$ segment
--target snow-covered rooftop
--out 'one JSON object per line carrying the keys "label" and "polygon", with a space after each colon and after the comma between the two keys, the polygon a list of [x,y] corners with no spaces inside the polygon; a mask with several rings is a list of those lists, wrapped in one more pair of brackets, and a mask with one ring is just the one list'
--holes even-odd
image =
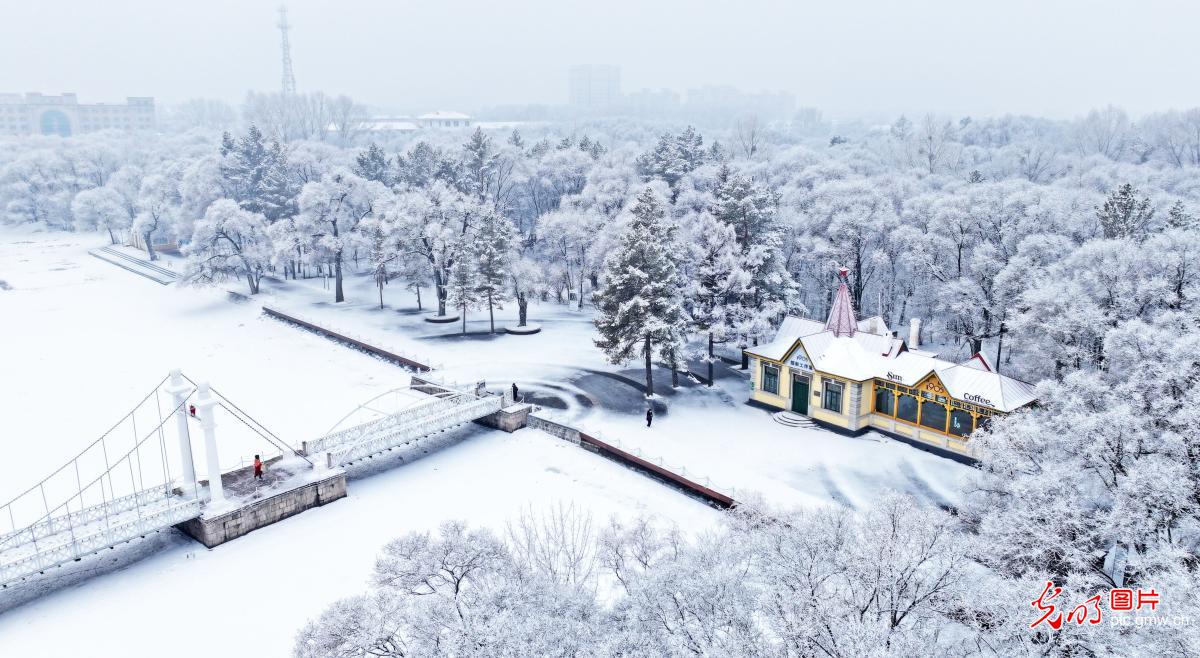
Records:
{"label": "snow-covered rooftop", "polygon": [[423,120],[456,120],[471,119],[469,115],[457,112],[437,110],[433,112],[427,113],[419,116],[418,119]]}
{"label": "snow-covered rooftop", "polygon": [[[903,340],[891,336],[881,318],[874,317],[857,322],[857,331],[852,335],[836,335],[834,331],[825,329],[825,324],[809,319],[788,316],[782,323],[773,342],[746,349],[748,353],[771,361],[787,362],[798,342],[816,370],[856,381],[878,378],[912,387],[934,372],[954,398],[1006,412],[1019,408],[1035,400],[1035,386],[997,373],[987,358],[980,355],[960,364],[944,360],[929,352],[908,349]],[[883,329],[882,333],[874,333],[871,329]]]}

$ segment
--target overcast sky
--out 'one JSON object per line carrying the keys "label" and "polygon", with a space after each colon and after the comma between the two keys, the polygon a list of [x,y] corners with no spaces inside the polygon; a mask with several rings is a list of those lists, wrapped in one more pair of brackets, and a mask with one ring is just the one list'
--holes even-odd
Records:
{"label": "overcast sky", "polygon": [[[474,109],[488,105],[566,102],[566,70],[573,63],[609,63],[621,67],[623,90],[727,84],[749,91],[783,89],[795,94],[799,105],[818,106],[831,115],[939,111],[951,114],[1029,113],[1070,117],[1111,102],[1135,113],[1200,105],[1200,2],[1189,0],[831,0],[827,1],[697,0],[421,0],[289,0],[292,50],[298,89],[348,94],[363,103],[413,109]],[[276,0],[0,0],[0,91],[77,92],[82,101],[115,101],[130,95],[151,95],[165,103],[206,96],[238,103],[248,90],[278,90],[281,80]]]}

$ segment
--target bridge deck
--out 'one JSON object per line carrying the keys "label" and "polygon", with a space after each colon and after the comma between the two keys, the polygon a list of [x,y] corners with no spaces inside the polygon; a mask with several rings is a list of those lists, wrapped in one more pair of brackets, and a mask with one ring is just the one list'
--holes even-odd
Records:
{"label": "bridge deck", "polygon": [[0,584],[5,584],[53,566],[74,560],[104,548],[170,527],[200,515],[200,501],[156,490],[142,492],[66,514],[51,517],[0,539]]}

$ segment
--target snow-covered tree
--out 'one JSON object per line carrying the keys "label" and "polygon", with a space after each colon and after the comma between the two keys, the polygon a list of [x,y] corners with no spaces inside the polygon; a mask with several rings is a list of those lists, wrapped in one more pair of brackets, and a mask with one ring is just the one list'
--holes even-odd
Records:
{"label": "snow-covered tree", "polygon": [[1125,238],[1142,236],[1147,229],[1155,211],[1149,198],[1137,199],[1138,191],[1129,183],[1125,183],[1119,188],[1111,192],[1102,206],[1095,208],[1105,238]]}
{"label": "snow-covered tree", "polygon": [[473,236],[469,234],[460,234],[451,247],[451,265],[448,271],[446,304],[458,310],[461,317],[462,334],[466,335],[466,317],[469,310],[479,308],[485,299],[480,290],[480,273]]}
{"label": "snow-covered tree", "polygon": [[190,242],[182,251],[187,258],[187,279],[201,282],[215,282],[239,278],[247,282],[250,294],[258,294],[261,281],[272,261],[272,247],[267,230],[268,225],[265,217],[242,208],[231,199],[221,199],[211,204],[202,219],[195,223]]}
{"label": "snow-covered tree", "polygon": [[371,214],[378,200],[387,192],[377,183],[367,181],[344,169],[339,169],[326,176],[320,181],[308,183],[302,188],[298,201],[301,219],[312,226],[312,251],[317,260],[329,265],[335,279],[335,302],[345,302],[343,287],[343,270],[346,251],[356,247],[360,238],[357,229],[360,222]]}
{"label": "snow-covered tree", "polygon": [[392,186],[395,176],[392,170],[392,162],[383,149],[374,142],[370,142],[366,150],[360,152],[355,158],[354,173],[364,179],[380,183],[386,186]]}
{"label": "snow-covered tree", "polygon": [[477,220],[474,236],[474,248],[478,281],[475,288],[486,304],[489,312],[490,331],[495,334],[494,308],[503,308],[502,303],[508,300],[508,286],[510,278],[510,266],[514,244],[515,230],[510,220],[496,211],[484,212]]}
{"label": "snow-covered tree", "polygon": [[736,323],[741,316],[741,300],[750,294],[751,275],[742,268],[742,260],[734,228],[705,212],[697,217],[690,228],[687,243],[691,249],[688,258],[689,267],[686,277],[685,296],[689,316],[695,329],[706,336],[707,348],[705,359],[708,369],[708,386],[713,384],[714,345],[725,341],[735,334]]}
{"label": "snow-covered tree", "polygon": [[677,135],[668,132],[660,136],[654,148],[636,159],[638,171],[644,180],[661,179],[673,188],[687,174],[699,167],[707,161],[710,155],[703,145],[703,138],[691,125]]}
{"label": "snow-covered tree", "polygon": [[606,261],[604,289],[595,294],[594,302],[598,310],[595,322],[600,337],[595,342],[613,364],[621,364],[629,361],[640,351],[645,363],[646,396],[653,396],[652,359],[656,349],[678,355],[686,318],[683,310],[676,263],[675,228],[666,220],[663,203],[653,189],[647,187],[639,196],[630,213],[629,223],[622,236],[619,248]]}
{"label": "snow-covered tree", "polygon": [[150,260],[157,260],[158,256],[154,249],[153,240],[156,233],[165,229],[171,229],[173,223],[176,219],[180,201],[178,190],[174,182],[165,175],[153,174],[142,179],[137,198],[138,213],[131,228],[142,238]]}
{"label": "snow-covered tree", "polygon": [[74,197],[71,206],[71,211],[75,221],[75,227],[79,230],[101,230],[107,232],[113,245],[118,243],[117,234],[126,232],[130,227],[131,221],[125,209],[122,197],[111,188],[101,187],[82,191]]}
{"label": "snow-covered tree", "polygon": [[742,347],[760,342],[773,335],[774,328],[787,312],[798,309],[796,284],[787,269],[782,250],[783,235],[777,219],[778,196],[765,187],[723,165],[718,172],[711,213],[717,220],[731,228],[740,254],[739,268],[750,276],[750,284],[742,288],[736,315],[728,317],[726,324],[733,329]]}

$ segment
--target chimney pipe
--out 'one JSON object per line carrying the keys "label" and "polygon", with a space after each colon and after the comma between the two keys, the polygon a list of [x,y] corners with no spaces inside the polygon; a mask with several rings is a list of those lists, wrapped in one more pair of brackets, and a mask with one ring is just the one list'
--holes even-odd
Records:
{"label": "chimney pipe", "polygon": [[910,321],[910,327],[908,343],[908,347],[911,349],[919,348],[920,344],[920,330],[921,320],[918,318],[912,318]]}

